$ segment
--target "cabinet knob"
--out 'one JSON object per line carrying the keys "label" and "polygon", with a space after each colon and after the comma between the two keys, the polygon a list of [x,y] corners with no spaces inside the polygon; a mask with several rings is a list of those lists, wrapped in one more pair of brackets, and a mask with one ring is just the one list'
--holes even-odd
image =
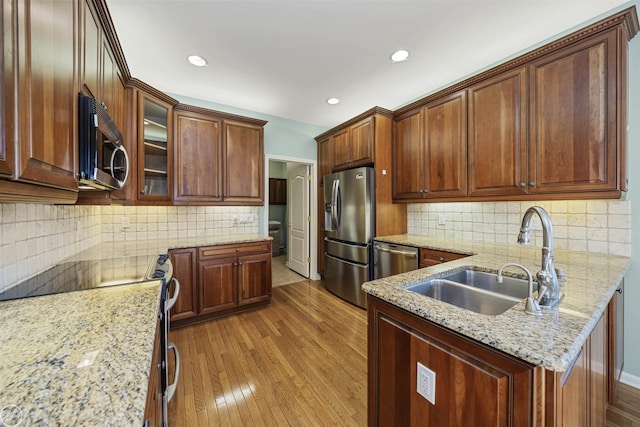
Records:
{"label": "cabinet knob", "polygon": [[620,294],[624,293],[623,292],[622,288],[618,288],[617,290],[616,288],[616,292]]}
{"label": "cabinet knob", "polygon": [[533,181],[529,183],[529,186],[534,187],[536,187],[536,184],[538,184],[534,181]]}
{"label": "cabinet knob", "polygon": [[522,188],[526,187],[527,183],[526,185],[526,182],[521,182],[520,181],[519,186]]}
{"label": "cabinet knob", "polygon": [[240,252],[240,248],[236,248],[236,252]]}
{"label": "cabinet knob", "polygon": [[446,261],[445,260],[444,257],[439,257],[439,261],[442,262]]}

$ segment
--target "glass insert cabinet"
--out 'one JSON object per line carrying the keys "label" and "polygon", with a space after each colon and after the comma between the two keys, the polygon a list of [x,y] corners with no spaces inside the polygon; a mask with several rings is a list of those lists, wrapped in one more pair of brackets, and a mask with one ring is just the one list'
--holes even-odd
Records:
{"label": "glass insert cabinet", "polygon": [[171,106],[159,100],[140,93],[139,102],[140,121],[139,126],[139,164],[139,187],[139,200],[166,200],[171,198],[171,137],[172,133],[171,126]]}

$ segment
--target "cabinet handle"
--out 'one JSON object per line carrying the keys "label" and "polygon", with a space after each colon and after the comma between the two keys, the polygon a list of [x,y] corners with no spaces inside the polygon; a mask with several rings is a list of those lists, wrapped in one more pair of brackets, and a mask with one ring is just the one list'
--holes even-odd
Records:
{"label": "cabinet handle", "polygon": [[445,258],[443,257],[439,257],[439,261],[442,262],[446,261],[445,260]]}
{"label": "cabinet handle", "polygon": [[534,187],[536,187],[536,184],[538,184],[534,181],[533,181],[529,183],[529,186]]}
{"label": "cabinet handle", "polygon": [[520,181],[519,186],[522,188],[526,187],[526,182],[521,182]]}
{"label": "cabinet handle", "polygon": [[233,264],[234,267],[238,266],[238,264],[239,263],[235,262]]}

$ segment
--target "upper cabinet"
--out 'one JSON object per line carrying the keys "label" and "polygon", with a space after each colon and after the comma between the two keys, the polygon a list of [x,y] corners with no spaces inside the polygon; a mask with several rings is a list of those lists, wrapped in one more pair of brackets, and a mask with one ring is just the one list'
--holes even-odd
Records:
{"label": "upper cabinet", "polygon": [[318,140],[318,152],[317,156],[318,166],[318,173],[319,185],[322,186],[325,184],[323,183],[324,176],[332,172],[333,158],[333,141],[330,135]]}
{"label": "upper cabinet", "polygon": [[398,200],[406,199],[411,200],[427,198],[458,197],[466,196],[466,119],[467,115],[466,98],[466,91],[462,91],[433,101],[420,109],[408,112],[396,119],[393,154],[394,164],[393,168],[394,174],[393,197]]}
{"label": "upper cabinet", "polygon": [[399,202],[422,201],[509,200],[610,198],[619,198],[627,188],[626,169],[626,146],[627,42],[640,30],[635,9],[629,9],[593,25],[406,106],[396,112],[394,118],[394,200]]}
{"label": "upper cabinet", "polygon": [[374,118],[370,116],[350,126],[336,132],[331,136],[333,148],[333,170],[339,170],[347,169],[374,163]]}
{"label": "upper cabinet", "polygon": [[618,182],[618,169],[625,160],[617,157],[618,150],[623,148],[618,142],[618,136],[623,139],[624,129],[618,130],[616,121],[619,114],[624,114],[624,110],[618,111],[618,93],[625,85],[618,75],[618,67],[624,67],[625,62],[619,63],[617,56],[618,44],[626,45],[626,40],[618,40],[618,33],[615,29],[598,35],[536,60],[529,65],[530,79],[530,159],[529,184],[531,193],[544,193],[578,191],[602,191],[622,189]]}
{"label": "upper cabinet", "polygon": [[170,201],[172,197],[172,136],[172,105],[141,91],[138,94],[138,199],[142,201]]}
{"label": "upper cabinet", "polygon": [[77,90],[78,3],[70,1],[58,2],[40,0],[27,2],[3,2],[2,10],[3,32],[4,113],[2,151],[0,155],[0,173],[12,180],[0,182],[0,199],[12,201],[48,201],[58,203],[74,203],[77,197],[78,183],[76,178]]}
{"label": "upper cabinet", "polygon": [[186,105],[178,104],[175,108],[175,190],[174,203],[209,204],[260,205],[264,202],[264,154],[263,131],[264,121]]}

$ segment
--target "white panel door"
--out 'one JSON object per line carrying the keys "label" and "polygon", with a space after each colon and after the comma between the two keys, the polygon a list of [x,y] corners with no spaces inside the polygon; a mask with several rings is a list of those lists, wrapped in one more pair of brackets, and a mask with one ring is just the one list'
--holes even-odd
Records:
{"label": "white panel door", "polygon": [[288,243],[287,247],[288,261],[289,268],[306,278],[309,278],[309,255],[310,251],[309,240],[309,231],[310,227],[309,218],[309,191],[310,185],[308,165],[299,165],[288,171]]}

